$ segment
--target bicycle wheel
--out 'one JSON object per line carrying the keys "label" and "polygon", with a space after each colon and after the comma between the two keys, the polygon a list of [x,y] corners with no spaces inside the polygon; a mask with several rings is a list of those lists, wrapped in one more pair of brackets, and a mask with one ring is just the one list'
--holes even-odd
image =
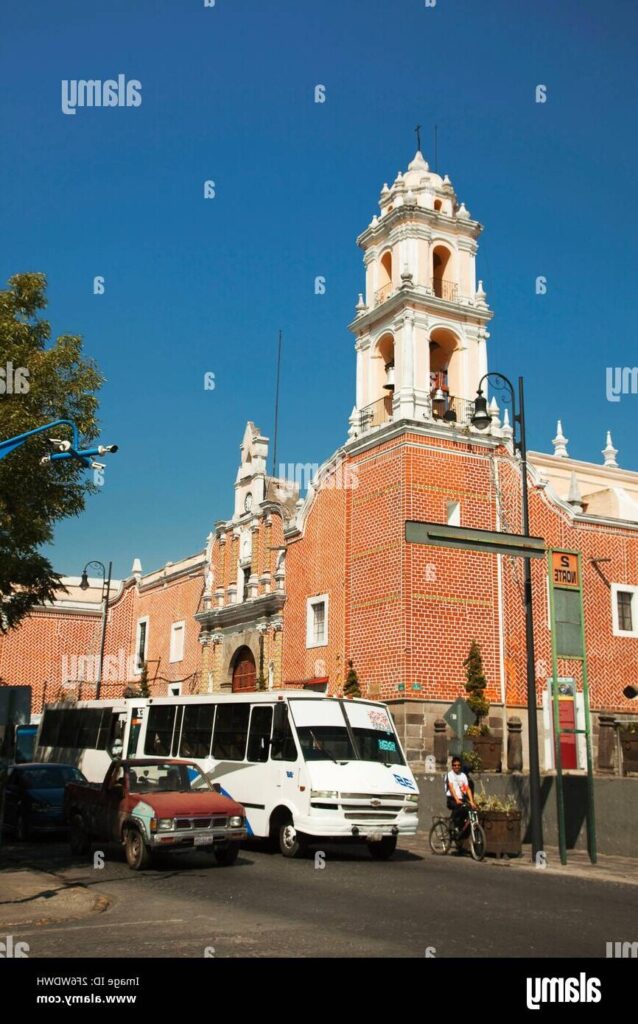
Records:
{"label": "bicycle wheel", "polygon": [[485,858],[486,842],[486,837],[483,827],[477,822],[472,824],[471,829],[470,842],[470,846],[472,857],[477,861],[481,861]]}
{"label": "bicycle wheel", "polygon": [[451,846],[451,840],[448,828],[444,821],[438,820],[432,826],[429,835],[429,843],[431,851],[437,855],[446,855]]}

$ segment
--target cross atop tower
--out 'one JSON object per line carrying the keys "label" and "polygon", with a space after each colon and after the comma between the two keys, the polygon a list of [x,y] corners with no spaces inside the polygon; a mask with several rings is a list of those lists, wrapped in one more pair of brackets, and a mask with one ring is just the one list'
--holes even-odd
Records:
{"label": "cross atop tower", "polygon": [[417,124],[414,130],[415,130],[417,141],[417,151],[421,153],[421,136],[420,138],[421,125]]}

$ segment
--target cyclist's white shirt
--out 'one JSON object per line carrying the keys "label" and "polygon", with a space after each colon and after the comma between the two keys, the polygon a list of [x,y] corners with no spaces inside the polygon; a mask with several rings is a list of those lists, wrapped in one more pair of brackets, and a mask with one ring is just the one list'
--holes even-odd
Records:
{"label": "cyclist's white shirt", "polygon": [[464,771],[458,774],[453,771],[449,771],[445,777],[445,794],[454,796],[458,800],[462,800],[464,795],[470,792],[468,779]]}

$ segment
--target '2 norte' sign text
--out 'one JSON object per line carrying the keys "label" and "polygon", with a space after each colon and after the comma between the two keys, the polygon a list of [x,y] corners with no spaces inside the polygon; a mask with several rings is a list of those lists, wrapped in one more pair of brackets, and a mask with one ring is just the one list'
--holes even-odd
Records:
{"label": "'2 norte' sign text", "polygon": [[580,588],[579,564],[577,555],[572,553],[557,551],[552,551],[552,581],[554,587],[563,587],[576,589]]}

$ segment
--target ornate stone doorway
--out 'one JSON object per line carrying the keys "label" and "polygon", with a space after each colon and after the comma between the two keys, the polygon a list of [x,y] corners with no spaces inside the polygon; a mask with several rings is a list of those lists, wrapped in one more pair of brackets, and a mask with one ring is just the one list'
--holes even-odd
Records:
{"label": "ornate stone doorway", "polygon": [[234,655],[232,671],[232,691],[237,692],[256,691],[256,666],[255,659],[252,652],[248,646],[241,646]]}

